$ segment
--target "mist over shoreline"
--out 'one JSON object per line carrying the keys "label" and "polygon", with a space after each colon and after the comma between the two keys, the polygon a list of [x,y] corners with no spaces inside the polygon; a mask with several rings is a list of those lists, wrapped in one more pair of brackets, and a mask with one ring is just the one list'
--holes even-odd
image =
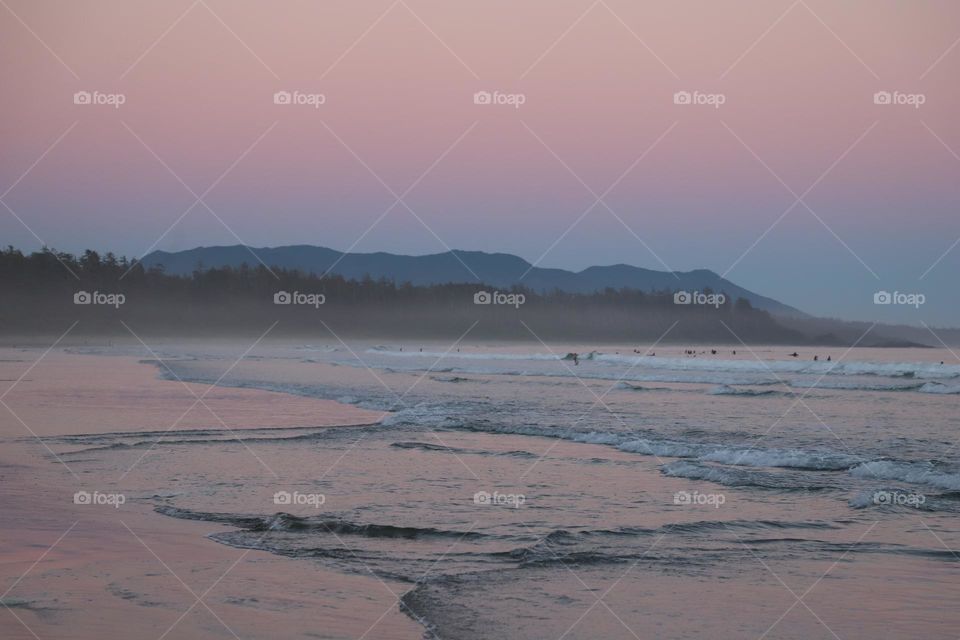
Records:
{"label": "mist over shoreline", "polygon": [[[357,279],[256,266],[198,268],[188,275],[170,275],[159,264],[146,268],[142,263],[89,251],[78,257],[47,251],[25,255],[12,248],[0,253],[0,289],[5,303],[0,315],[0,329],[8,336],[56,335],[77,321],[76,334],[112,338],[128,336],[131,328],[162,336],[209,338],[243,335],[270,327],[275,336],[453,340],[468,333],[472,341],[561,341],[587,343],[750,344],[899,347],[934,346],[913,328],[884,326],[876,330],[859,323],[769,313],[724,290],[687,291],[666,289],[652,292],[610,287],[590,293],[540,292],[519,285],[504,289],[488,284],[414,284],[367,276]],[[942,332],[951,341],[957,332],[949,330]]]}

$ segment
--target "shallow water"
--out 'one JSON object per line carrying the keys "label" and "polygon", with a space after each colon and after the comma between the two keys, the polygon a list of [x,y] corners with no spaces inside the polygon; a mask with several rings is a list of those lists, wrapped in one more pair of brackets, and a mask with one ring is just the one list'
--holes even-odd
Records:
{"label": "shallow water", "polygon": [[[498,347],[427,345],[332,344],[261,346],[237,364],[244,347],[163,345],[157,375],[191,381],[219,383],[331,399],[391,414],[378,426],[246,430],[241,443],[217,430],[196,429],[153,447],[149,436],[118,433],[62,437],[54,443],[68,463],[95,477],[109,477],[143,457],[128,479],[166,517],[209,522],[218,544],[266,551],[350,574],[367,575],[406,585],[401,608],[433,635],[444,638],[817,637],[955,637],[960,621],[956,605],[959,588],[960,454],[956,442],[960,363],[944,350],[819,349],[819,362],[789,358],[790,347],[686,356],[676,347],[656,347],[656,357],[636,357],[631,346],[594,352],[579,346],[510,345]],[[294,497],[277,505],[278,490]],[[580,364],[561,358],[574,350]]]}

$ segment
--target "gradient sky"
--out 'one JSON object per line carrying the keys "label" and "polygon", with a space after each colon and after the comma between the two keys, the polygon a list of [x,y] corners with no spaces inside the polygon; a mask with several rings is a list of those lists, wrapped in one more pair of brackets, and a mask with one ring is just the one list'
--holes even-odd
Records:
{"label": "gradient sky", "polygon": [[[514,253],[543,266],[574,269],[621,262],[657,269],[709,268],[750,289],[822,316],[960,326],[960,297],[956,285],[960,256],[960,194],[960,4],[953,1],[823,1],[661,2],[380,0],[331,2],[5,0],[0,9],[0,75],[2,79],[0,181],[1,242],[32,250],[44,243],[71,252],[90,247],[139,257],[153,247],[168,250],[242,242],[255,246],[309,243],[344,249],[422,254],[456,248]],[[873,293],[879,289],[926,294],[922,309],[874,306]],[[123,106],[74,105],[73,93],[80,90],[125,94]],[[673,93],[681,90],[724,94],[722,107],[673,104]],[[282,90],[324,94],[323,106],[275,105],[273,93]],[[524,94],[522,107],[473,104],[477,90]],[[922,107],[874,104],[873,94],[881,90],[926,96]]]}

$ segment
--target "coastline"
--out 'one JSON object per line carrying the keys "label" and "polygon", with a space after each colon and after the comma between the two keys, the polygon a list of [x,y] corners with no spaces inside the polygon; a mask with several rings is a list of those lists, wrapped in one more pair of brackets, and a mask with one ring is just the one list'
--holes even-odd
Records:
{"label": "coastline", "polygon": [[[82,434],[176,432],[197,429],[227,431],[220,420],[234,430],[371,424],[379,415],[335,402],[246,389],[212,389],[193,410],[195,399],[181,383],[160,379],[154,367],[127,356],[90,356],[51,351],[4,398],[16,415],[4,409],[0,419],[2,492],[4,559],[0,569],[4,608],[0,610],[9,639],[59,637],[65,627],[72,638],[104,638],[121,626],[125,637],[215,637],[274,638],[278,629],[298,637],[356,638],[371,632],[375,620],[375,636],[399,640],[420,639],[424,630],[397,608],[404,586],[369,576],[353,575],[261,551],[232,549],[208,538],[228,526],[169,518],[153,511],[155,499],[145,494],[139,474],[106,480],[57,461],[58,438]],[[3,349],[0,353],[0,378],[6,381],[5,392],[44,352]],[[112,482],[127,496],[122,506],[75,504],[72,495],[79,490],[111,489]],[[199,397],[209,386],[186,383]],[[31,430],[50,445],[50,451],[31,435]],[[64,396],[68,385],[74,385],[71,397]]]}

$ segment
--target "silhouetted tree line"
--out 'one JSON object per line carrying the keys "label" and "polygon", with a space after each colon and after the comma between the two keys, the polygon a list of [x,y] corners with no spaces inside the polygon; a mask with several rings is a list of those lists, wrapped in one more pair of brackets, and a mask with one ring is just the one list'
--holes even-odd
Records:
{"label": "silhouetted tree line", "polygon": [[[804,339],[798,332],[781,327],[767,312],[754,309],[746,299],[726,300],[719,306],[675,304],[673,291],[647,292],[629,289],[608,289],[590,294],[539,292],[523,287],[502,289],[482,284],[448,284],[421,286],[368,277],[355,280],[332,274],[324,276],[293,270],[252,266],[206,268],[201,264],[188,276],[167,275],[161,266],[146,268],[137,261],[89,250],[78,256],[46,249],[26,255],[11,246],[0,252],[0,286],[5,304],[0,309],[0,329],[9,333],[55,332],[79,317],[84,330],[94,333],[125,331],[119,320],[171,335],[219,335],[280,321],[281,332],[303,334],[327,327],[344,335],[377,337],[395,335],[431,337],[456,337],[478,320],[473,337],[532,340],[531,330],[544,339],[640,340],[657,338],[676,321],[671,337],[676,340],[731,342],[731,328],[744,340],[799,343]],[[74,304],[73,295],[79,291],[123,294],[125,300],[121,307]],[[280,291],[323,295],[326,301],[319,307],[304,304],[276,305],[273,296]],[[474,297],[479,290],[523,297],[523,304],[475,304]]]}

